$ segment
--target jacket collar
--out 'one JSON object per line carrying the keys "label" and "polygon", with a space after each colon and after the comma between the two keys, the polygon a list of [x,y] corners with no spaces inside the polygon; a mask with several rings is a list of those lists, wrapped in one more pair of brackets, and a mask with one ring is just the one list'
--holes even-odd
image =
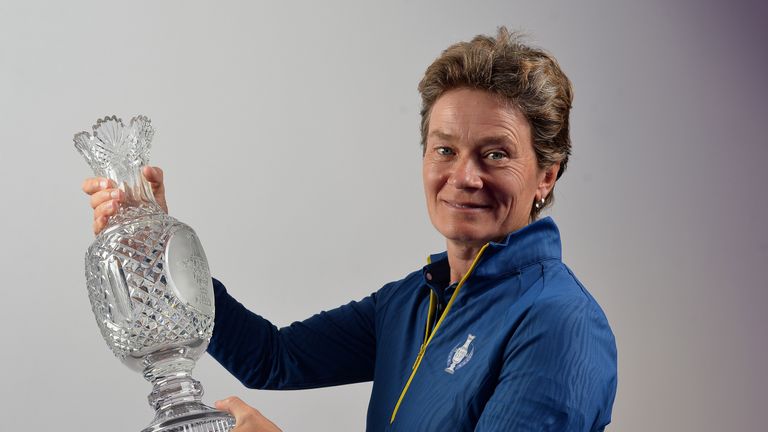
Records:
{"label": "jacket collar", "polygon": [[[545,217],[511,233],[502,242],[490,242],[471,275],[471,278],[494,278],[518,272],[525,267],[546,260],[552,259],[561,260],[561,245],[559,231],[551,217]],[[423,276],[427,285],[440,290],[449,283],[449,268],[446,252],[430,255],[430,263],[423,267]]]}

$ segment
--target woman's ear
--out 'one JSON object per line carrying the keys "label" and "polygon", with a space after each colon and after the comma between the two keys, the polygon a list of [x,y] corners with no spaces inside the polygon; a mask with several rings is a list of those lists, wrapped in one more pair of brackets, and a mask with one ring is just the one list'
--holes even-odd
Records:
{"label": "woman's ear", "polygon": [[539,184],[537,190],[537,200],[543,199],[547,197],[554,187],[560,167],[560,161],[552,164],[548,167],[544,169],[540,178]]}

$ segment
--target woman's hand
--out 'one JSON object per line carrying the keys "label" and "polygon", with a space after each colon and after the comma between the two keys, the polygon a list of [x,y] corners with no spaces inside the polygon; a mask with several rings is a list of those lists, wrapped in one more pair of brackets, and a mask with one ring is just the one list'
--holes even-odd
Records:
{"label": "woman's hand", "polygon": [[162,169],[158,167],[145,166],[142,172],[144,177],[150,185],[156,202],[163,210],[168,215],[168,209],[165,196],[165,192]]}
{"label": "woman's hand", "polygon": [[[95,235],[99,234],[107,224],[108,218],[116,213],[120,202],[125,198],[124,193],[117,188],[114,182],[106,178],[98,177],[93,177],[85,180],[82,185],[82,189],[86,194],[90,195],[90,204],[94,211],[93,231]],[[163,180],[163,172],[160,168],[147,166],[143,168],[142,174],[149,183],[156,201],[165,212],[168,213]]]}
{"label": "woman's hand", "polygon": [[247,404],[237,397],[232,396],[223,400],[215,402],[215,407],[220,410],[228,412],[234,416],[236,421],[236,427],[230,432],[282,432],[277,426],[265,417],[257,410]]}

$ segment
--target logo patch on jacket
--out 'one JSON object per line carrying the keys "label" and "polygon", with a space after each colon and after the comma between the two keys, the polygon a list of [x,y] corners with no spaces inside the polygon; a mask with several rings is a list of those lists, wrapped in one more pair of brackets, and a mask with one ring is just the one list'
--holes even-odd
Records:
{"label": "logo patch on jacket", "polygon": [[472,358],[474,351],[474,346],[473,342],[475,338],[473,334],[468,334],[467,339],[462,343],[453,348],[450,353],[447,360],[447,367],[445,371],[451,374],[465,365]]}

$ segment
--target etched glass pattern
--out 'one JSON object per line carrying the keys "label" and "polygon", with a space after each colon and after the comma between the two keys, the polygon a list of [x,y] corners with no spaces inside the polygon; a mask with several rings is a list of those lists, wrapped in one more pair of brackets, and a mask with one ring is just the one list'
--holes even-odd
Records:
{"label": "etched glass pattern", "polygon": [[190,376],[196,360],[204,353],[212,334],[214,314],[212,283],[206,258],[201,244],[192,228],[165,213],[155,201],[148,184],[141,174],[141,168],[148,163],[150,146],[154,131],[148,118],[143,116],[134,117],[127,126],[114,115],[97,121],[92,133],[82,132],[74,135],[75,146],[98,176],[111,178],[126,196],[116,215],[110,218],[106,227],[87,250],[85,258],[85,272],[89,299],[102,336],[114,354],[129,367],[141,373],[154,387],[148,398],[150,404],[156,411],[155,420],[142,432],[199,431],[229,431],[234,425],[234,419],[228,414],[213,409],[202,404],[203,387]]}

